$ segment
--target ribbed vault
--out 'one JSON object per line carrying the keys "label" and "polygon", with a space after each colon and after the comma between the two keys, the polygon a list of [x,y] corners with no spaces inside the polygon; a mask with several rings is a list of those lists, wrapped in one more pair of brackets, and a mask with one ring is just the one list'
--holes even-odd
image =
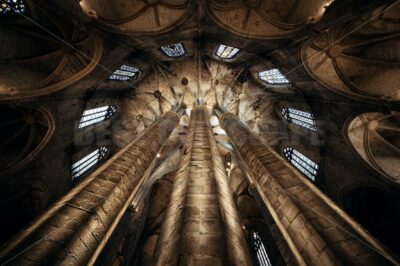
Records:
{"label": "ribbed vault", "polygon": [[178,25],[188,18],[190,7],[189,0],[180,0],[176,1],[166,0],[159,1],[155,0],[150,1],[132,0],[104,1],[94,0],[86,0],[79,2],[82,8],[89,16],[94,17],[98,20],[99,25],[113,31],[117,31],[124,34],[156,34],[170,30]]}
{"label": "ribbed vault", "polygon": [[0,164],[3,174],[9,174],[18,170],[25,166],[34,160],[37,155],[41,152],[50,140],[55,130],[55,126],[53,118],[49,112],[42,108],[29,108],[27,107],[11,108],[1,106],[0,111],[3,114],[0,120]]}
{"label": "ribbed vault", "polygon": [[301,51],[303,63],[308,72],[318,81],[331,90],[349,97],[360,98],[371,101],[382,99],[389,101],[400,101],[400,92],[396,84],[397,77],[400,73],[399,55],[399,26],[397,22],[400,17],[400,6],[398,2],[377,8],[379,9],[359,17],[349,24],[331,29],[317,37],[309,40],[305,43]]}
{"label": "ribbed vault", "polygon": [[[49,264],[53,263],[111,265],[169,265],[171,261],[191,262],[203,265],[224,264],[252,265],[258,257],[255,241],[261,237],[273,265],[341,263],[380,264],[397,261],[390,253],[399,251],[394,242],[400,235],[397,229],[400,145],[399,91],[400,61],[400,1],[374,0],[372,4],[357,0],[224,0],[120,0],[110,1],[92,0],[72,1],[28,0],[28,11],[18,16],[0,14],[0,188],[0,214],[7,217],[1,224],[2,244],[51,204],[57,203],[28,228],[0,249],[0,262]],[[91,154],[82,167],[89,166],[78,179],[73,179],[74,165]],[[373,200],[376,194],[387,206],[381,210],[377,203],[370,214],[368,207]],[[391,221],[374,227],[374,216]],[[82,126],[81,121],[87,118],[95,122]],[[344,207],[357,221],[343,212]]]}
{"label": "ribbed vault", "polygon": [[2,20],[2,26],[0,30],[0,40],[2,48],[0,54],[0,77],[2,81],[0,85],[0,100],[23,99],[45,95],[56,92],[69,86],[88,75],[98,64],[103,52],[103,40],[95,34],[82,31],[69,22],[41,10],[34,19],[27,17],[20,17],[16,20],[12,19]]}
{"label": "ribbed vault", "polygon": [[347,131],[348,138],[356,151],[368,164],[376,170],[386,175],[390,178],[397,182],[400,182],[400,167],[398,158],[400,154],[400,114],[396,112],[386,114],[382,113],[367,113],[361,114],[353,119],[348,126]]}
{"label": "ribbed vault", "polygon": [[333,1],[327,0],[299,1],[292,0],[286,1],[283,5],[281,1],[270,0],[268,1],[253,0],[247,1],[221,1],[211,0],[209,10],[210,14],[218,24],[228,29],[237,34],[248,37],[252,37],[266,39],[275,39],[292,37],[298,35],[305,27],[307,23],[314,23],[320,19],[324,13],[326,8]]}

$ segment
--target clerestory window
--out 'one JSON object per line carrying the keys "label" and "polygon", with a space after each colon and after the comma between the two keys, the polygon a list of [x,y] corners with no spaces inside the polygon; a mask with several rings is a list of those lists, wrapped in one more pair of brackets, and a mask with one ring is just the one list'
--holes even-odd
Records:
{"label": "clerestory window", "polygon": [[287,78],[279,69],[275,68],[276,69],[267,70],[259,72],[258,75],[259,79],[269,84],[275,84],[280,85],[289,84],[291,83]]}
{"label": "clerestory window", "polygon": [[177,43],[175,44],[164,46],[161,47],[161,51],[166,55],[169,57],[170,57],[174,58],[183,56],[185,53],[185,49],[182,43]]}
{"label": "clerestory window", "polygon": [[116,70],[109,76],[109,80],[113,80],[126,81],[134,80],[138,78],[140,73],[140,71],[138,68],[126,65],[122,65],[119,69]]}
{"label": "clerestory window", "polygon": [[220,44],[217,49],[216,51],[216,55],[219,57],[223,59],[231,59],[235,57],[240,51],[240,49],[222,44]]}
{"label": "clerestory window", "polygon": [[72,174],[72,180],[73,182],[78,180],[84,173],[92,169],[96,165],[100,163],[107,155],[109,151],[108,148],[104,147],[100,147],[94,151],[84,157],[73,164],[71,168]]}
{"label": "clerestory window", "polygon": [[86,110],[83,113],[79,124],[79,128],[82,128],[93,124],[98,123],[111,117],[116,111],[116,107],[109,105],[105,106],[104,106]]}
{"label": "clerestory window", "polygon": [[253,247],[257,257],[258,265],[261,266],[272,266],[264,245],[260,236],[257,232],[253,232],[252,234],[253,242]]}
{"label": "clerestory window", "polygon": [[317,130],[313,114],[311,113],[288,107],[284,107],[283,109],[282,107],[282,114],[288,122],[298,125],[313,131],[317,131]]}
{"label": "clerestory window", "polygon": [[293,165],[301,172],[308,177],[311,181],[315,182],[319,167],[318,164],[311,160],[295,149],[291,147],[286,147],[284,150],[284,154],[287,160]]}

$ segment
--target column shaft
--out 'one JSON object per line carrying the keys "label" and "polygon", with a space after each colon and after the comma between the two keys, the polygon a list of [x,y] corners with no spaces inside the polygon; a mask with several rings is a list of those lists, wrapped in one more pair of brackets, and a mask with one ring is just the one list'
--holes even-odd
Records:
{"label": "column shaft", "polygon": [[238,213],[235,207],[232,194],[229,188],[227,178],[222,160],[220,156],[210,123],[207,109],[202,106],[197,106],[192,110],[188,136],[183,152],[179,169],[174,179],[173,190],[162,231],[158,244],[155,265],[196,265],[200,264],[209,265],[248,265],[252,264]]}
{"label": "column shaft", "polygon": [[192,153],[192,150],[194,134],[195,120],[191,118],[184,147],[183,147],[178,169],[174,177],[173,185],[169,205],[166,211],[165,220],[162,227],[162,231],[159,238],[153,264],[162,266],[167,265],[178,265],[182,230],[183,224],[183,214],[185,209],[187,189],[188,189],[188,183]]}
{"label": "column shaft", "polygon": [[361,264],[385,265],[394,260],[377,241],[373,238],[310,182],[305,178],[289,163],[270,147],[266,145],[245,125],[234,115],[230,113],[226,113],[220,117],[222,127],[227,133],[239,154],[245,163],[249,172],[256,191],[260,197],[264,208],[266,208],[272,216],[292,251],[299,264],[316,265]]}
{"label": "column shaft", "polygon": [[252,260],[247,246],[247,242],[243,232],[243,225],[240,221],[240,217],[233,198],[233,194],[229,185],[223,160],[218,149],[216,140],[208,118],[207,117],[208,134],[210,141],[210,148],[218,193],[218,197],[221,211],[223,217],[225,228],[225,236],[229,254],[231,265],[252,265]]}
{"label": "column shaft", "polygon": [[168,112],[122,150],[57,202],[31,225],[13,240],[6,244],[0,252],[0,261],[13,265],[52,265],[56,264],[69,265],[82,265],[93,264],[124,213],[129,206],[135,193],[138,188],[138,184],[158,152],[173,130],[179,122],[179,116],[173,112]]}

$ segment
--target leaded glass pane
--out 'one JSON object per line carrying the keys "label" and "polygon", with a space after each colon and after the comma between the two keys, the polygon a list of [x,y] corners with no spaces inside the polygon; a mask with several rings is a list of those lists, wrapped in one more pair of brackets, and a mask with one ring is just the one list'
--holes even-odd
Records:
{"label": "leaded glass pane", "polygon": [[259,79],[260,79],[270,84],[290,84],[290,82],[284,74],[278,69],[273,69],[264,71],[258,73]]}
{"label": "leaded glass pane", "polygon": [[140,71],[138,68],[125,65],[122,65],[119,69],[115,70],[112,75],[109,76],[109,79],[112,80],[127,81],[136,79],[139,77]]}
{"label": "leaded glass pane", "polygon": [[81,128],[97,123],[106,119],[110,117],[116,112],[116,108],[113,106],[104,106],[96,108],[90,109],[84,111],[79,124],[79,128]]}
{"label": "leaded glass pane", "polygon": [[221,43],[217,49],[216,54],[216,55],[220,57],[221,58],[226,59],[230,59],[237,55],[240,51],[240,49],[234,47],[228,46],[222,44]]}
{"label": "leaded glass pane", "polygon": [[257,232],[253,232],[253,243],[257,258],[259,266],[272,266],[264,245],[261,238]]}
{"label": "leaded glass pane", "polygon": [[84,157],[73,164],[71,168],[72,172],[72,181],[76,181],[80,176],[97,164],[107,155],[108,151],[109,150],[105,147],[100,147],[94,151]]}
{"label": "leaded glass pane", "polygon": [[284,154],[288,161],[290,162],[299,170],[310,179],[310,180],[315,181],[318,173],[319,166],[313,161],[308,158],[298,151],[290,147],[288,147],[284,149]]}
{"label": "leaded glass pane", "polygon": [[178,44],[174,44],[161,47],[162,52],[168,56],[169,57],[179,57],[184,55],[185,54],[185,50],[182,43],[176,43]]}
{"label": "leaded glass pane", "polygon": [[316,125],[315,123],[313,114],[295,109],[291,108],[286,108],[286,107],[282,109],[282,114],[288,122],[304,127],[313,131],[317,131]]}

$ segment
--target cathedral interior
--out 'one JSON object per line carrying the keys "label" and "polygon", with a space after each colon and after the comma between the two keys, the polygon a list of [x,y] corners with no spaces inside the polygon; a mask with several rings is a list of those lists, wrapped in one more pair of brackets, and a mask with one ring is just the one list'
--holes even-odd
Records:
{"label": "cathedral interior", "polygon": [[257,265],[400,265],[400,0],[191,0],[0,0],[0,265]]}

